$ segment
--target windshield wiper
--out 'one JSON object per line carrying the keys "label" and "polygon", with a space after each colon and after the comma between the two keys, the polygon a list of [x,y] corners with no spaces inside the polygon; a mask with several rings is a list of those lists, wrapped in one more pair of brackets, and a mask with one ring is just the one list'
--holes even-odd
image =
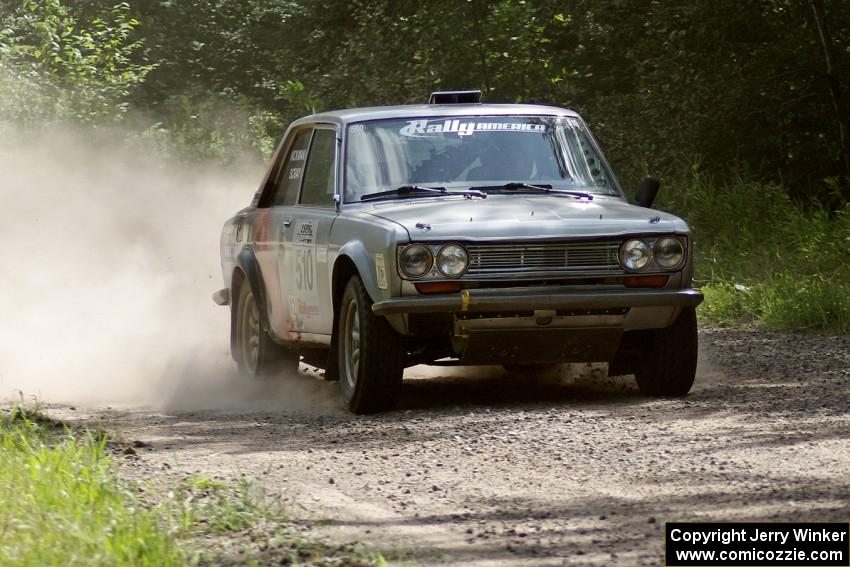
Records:
{"label": "windshield wiper", "polygon": [[479,186],[472,188],[484,190],[487,189],[506,190],[513,191],[513,190],[526,189],[558,194],[562,194],[590,200],[594,200],[592,194],[585,192],[557,189],[553,189],[551,185],[545,184],[538,185],[522,182],[512,182],[501,185],[489,186]]}
{"label": "windshield wiper", "polygon": [[391,190],[362,195],[359,200],[363,201],[398,196],[425,196],[434,194],[445,195],[462,195],[468,198],[475,197],[487,198],[487,194],[482,191],[474,189],[459,191],[450,191],[444,187],[428,187],[416,185],[404,185]]}

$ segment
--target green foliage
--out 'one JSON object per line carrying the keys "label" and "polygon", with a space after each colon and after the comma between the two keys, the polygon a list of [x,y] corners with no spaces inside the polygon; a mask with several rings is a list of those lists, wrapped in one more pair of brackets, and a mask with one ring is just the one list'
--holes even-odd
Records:
{"label": "green foliage", "polygon": [[132,138],[151,142],[166,158],[198,161],[207,160],[224,164],[241,161],[248,155],[268,160],[279,140],[277,136],[270,135],[268,131],[281,131],[283,127],[280,116],[274,113],[258,109],[249,115],[249,109],[231,106],[222,100],[210,99],[194,101],[186,95],[171,102],[180,105],[180,112],[170,112],[168,116],[139,132],[132,134]]}
{"label": "green foliage", "polygon": [[[760,180],[783,180],[796,199],[832,192],[843,171],[838,149],[839,132],[824,71],[823,51],[814,28],[810,3],[779,0],[743,3],[736,0],[599,1],[435,0],[426,3],[383,0],[131,0],[110,8],[108,0],[16,0],[0,6],[0,67],[4,72],[2,113],[34,122],[43,117],[74,117],[91,124],[137,111],[142,132],[155,124],[156,139],[176,138],[165,149],[202,158],[226,155],[240,145],[265,155],[288,122],[306,113],[340,107],[424,101],[432,89],[481,87],[487,100],[498,102],[539,101],[576,108],[590,121],[625,184],[634,186],[645,169],[660,173],[676,172],[682,163],[701,155],[704,172],[749,168]],[[837,76],[850,77],[850,6],[840,0],[826,0],[826,19],[832,33]],[[223,107],[242,122],[217,117]],[[843,93],[850,100],[850,81],[843,81]],[[845,183],[838,184],[844,200],[850,193]]]}
{"label": "green foliage", "polygon": [[0,422],[0,521],[0,564],[31,565],[180,565],[186,559],[170,534],[163,529],[158,515],[139,506],[131,489],[116,478],[110,459],[105,453],[105,438],[89,435],[78,439],[67,431],[57,433],[56,423],[35,412],[18,409]]}
{"label": "green foliage", "polygon": [[262,521],[284,521],[286,517],[283,509],[271,502],[260,488],[243,479],[235,486],[206,476],[192,476],[178,482],[169,491],[166,497],[166,506],[170,508],[180,520],[181,528],[184,533],[205,534],[217,534],[240,531]]}
{"label": "green foliage", "polygon": [[700,310],[703,321],[724,326],[755,322],[770,328],[785,330],[796,330],[850,334],[850,280],[828,281],[819,276],[805,276],[786,274],[781,277],[747,286],[734,286],[727,283],[709,283],[702,288],[706,299]]}
{"label": "green foliage", "polygon": [[276,563],[322,565],[384,565],[383,557],[356,547],[331,545],[305,538],[287,525],[289,520],[279,503],[265,494],[260,487],[243,478],[235,484],[206,476],[178,477],[166,474],[143,485],[122,480],[110,455],[116,448],[103,433],[78,432],[45,414],[37,405],[29,407],[20,406],[0,417],[0,557],[0,565],[162,566],[194,564],[265,564]]}
{"label": "green foliage", "polygon": [[767,326],[780,329],[836,332],[845,334],[850,333],[850,278],[846,272],[837,280],[828,280],[820,274],[811,275],[785,274],[761,287],[760,318]]}
{"label": "green foliage", "polygon": [[71,119],[93,125],[118,119],[126,113],[130,94],[155,66],[133,60],[142,43],[131,39],[138,22],[130,16],[130,6],[126,2],[116,5],[100,16],[95,17],[86,25],[82,25],[69,7],[56,0],[29,0],[18,3],[18,8],[0,19],[0,90],[3,94],[0,104],[0,118],[12,119],[19,123],[35,124],[44,120]]}
{"label": "green foliage", "polygon": [[737,178],[720,183],[694,173],[690,179],[686,179],[662,192],[663,206],[687,217],[693,229],[697,255],[696,282],[705,291],[706,301],[700,312],[707,321],[726,324],[754,321],[776,328],[850,333],[850,264],[847,259],[850,248],[850,206],[832,214],[816,203],[803,208],[792,202],[781,187]]}
{"label": "green foliage", "polygon": [[[703,316],[726,322],[753,319],[775,326],[847,331],[847,245],[850,184],[840,158],[839,130],[826,77],[823,50],[814,26],[810,2],[714,0],[555,1],[485,0],[412,2],[407,0],[131,0],[111,7],[111,0],[16,0],[0,4],[0,120],[32,124],[68,118],[94,126],[123,119],[133,138],[154,141],[165,155],[186,159],[234,161],[248,153],[267,159],[289,121],[312,112],[351,106],[422,102],[431,90],[479,87],[489,102],[543,102],[578,109],[591,124],[625,186],[634,187],[647,170],[668,178],[687,175],[661,196],[695,226],[700,257],[697,278],[709,297]],[[850,4],[841,0],[825,0],[826,22],[832,32],[835,68],[845,99],[850,98]],[[721,183],[730,172],[747,172]]]}

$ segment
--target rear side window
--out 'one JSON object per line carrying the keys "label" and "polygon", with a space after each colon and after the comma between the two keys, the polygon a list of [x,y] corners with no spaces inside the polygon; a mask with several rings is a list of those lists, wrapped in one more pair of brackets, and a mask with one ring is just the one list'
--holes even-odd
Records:
{"label": "rear side window", "polygon": [[312,130],[308,128],[298,133],[290,148],[279,174],[272,202],[273,206],[282,206],[295,204],[304,171]]}
{"label": "rear side window", "polygon": [[333,206],[335,161],[336,157],[336,134],[334,130],[328,129],[316,129],[313,138],[307,162],[300,203],[305,205],[326,206]]}

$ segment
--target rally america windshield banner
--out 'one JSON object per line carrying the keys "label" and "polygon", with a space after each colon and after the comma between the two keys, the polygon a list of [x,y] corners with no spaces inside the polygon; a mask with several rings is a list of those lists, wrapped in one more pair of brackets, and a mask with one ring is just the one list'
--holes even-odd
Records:
{"label": "rally america windshield banner", "polygon": [[464,121],[456,119],[447,119],[435,120],[419,119],[410,121],[398,131],[401,135],[409,137],[424,137],[436,134],[449,134],[453,133],[459,136],[467,136],[472,135],[476,132],[494,132],[545,133],[548,127],[544,124],[526,122],[488,121]]}

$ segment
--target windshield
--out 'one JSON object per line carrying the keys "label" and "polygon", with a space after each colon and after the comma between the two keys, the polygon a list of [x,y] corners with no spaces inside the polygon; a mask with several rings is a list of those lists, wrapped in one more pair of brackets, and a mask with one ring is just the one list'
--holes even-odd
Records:
{"label": "windshield", "polygon": [[619,195],[615,180],[606,167],[590,135],[581,121],[572,117],[510,116],[459,116],[430,119],[392,119],[355,123],[348,126],[345,172],[345,202],[356,202],[364,195],[408,185],[454,187],[494,187],[517,182],[550,186],[557,189],[579,189],[586,192]]}

